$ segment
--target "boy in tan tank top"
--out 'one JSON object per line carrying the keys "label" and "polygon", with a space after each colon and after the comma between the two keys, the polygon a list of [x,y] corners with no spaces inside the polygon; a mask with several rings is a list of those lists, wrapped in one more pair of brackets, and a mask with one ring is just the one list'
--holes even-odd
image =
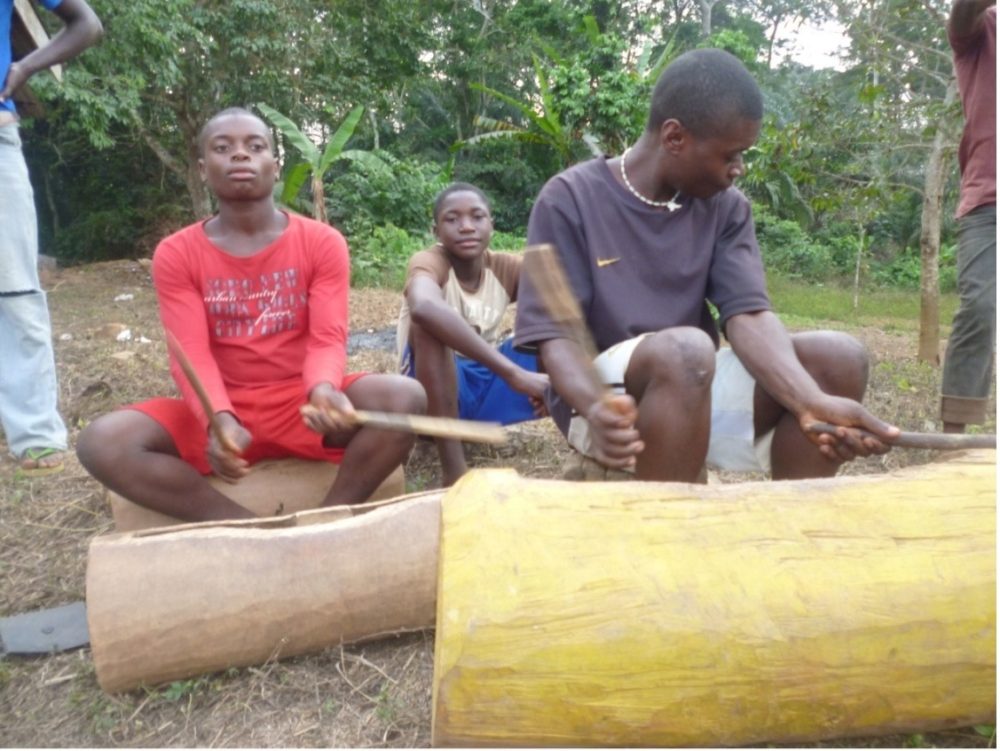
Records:
{"label": "boy in tan tank top", "polygon": [[[435,199],[433,231],[439,242],[411,258],[397,332],[397,343],[401,372],[419,379],[428,394],[428,414],[511,424],[544,415],[543,397],[549,378],[537,372],[537,357],[514,351],[511,340],[501,341],[501,323],[508,306],[516,301],[522,257],[488,251],[492,230],[490,205],[484,193],[469,183],[453,183]],[[460,440],[437,439],[444,487],[452,484],[468,469]]]}

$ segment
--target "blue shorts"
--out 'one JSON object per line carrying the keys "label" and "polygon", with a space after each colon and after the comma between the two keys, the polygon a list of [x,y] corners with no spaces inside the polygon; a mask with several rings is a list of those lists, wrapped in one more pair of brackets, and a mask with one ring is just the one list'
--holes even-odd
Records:
{"label": "blue shorts", "polygon": [[[459,415],[461,419],[495,422],[507,425],[535,419],[534,410],[528,397],[514,390],[499,376],[477,361],[455,354],[455,360],[458,390]],[[508,338],[499,345],[498,351],[520,367],[533,372],[538,372],[537,356],[516,351],[512,339]],[[414,355],[408,344],[404,350],[402,374],[415,378]]]}

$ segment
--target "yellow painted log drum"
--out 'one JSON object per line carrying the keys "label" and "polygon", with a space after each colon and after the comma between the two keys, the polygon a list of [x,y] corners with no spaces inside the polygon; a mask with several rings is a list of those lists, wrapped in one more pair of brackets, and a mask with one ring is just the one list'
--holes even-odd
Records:
{"label": "yellow painted log drum", "polygon": [[262,664],[271,659],[319,651],[326,647],[433,626],[441,493],[437,491],[389,501],[311,511],[263,520],[193,524],[97,537],[90,545],[87,572],[87,610],[92,652],[99,684],[109,692],[166,682],[235,666]]}
{"label": "yellow painted log drum", "polygon": [[433,743],[440,745],[567,746],[712,746],[775,742],[795,743],[830,738],[967,725],[995,720],[996,454],[988,449],[885,475],[803,481],[702,486],[664,483],[571,483],[522,479],[510,471],[473,472],[443,498],[433,696]]}

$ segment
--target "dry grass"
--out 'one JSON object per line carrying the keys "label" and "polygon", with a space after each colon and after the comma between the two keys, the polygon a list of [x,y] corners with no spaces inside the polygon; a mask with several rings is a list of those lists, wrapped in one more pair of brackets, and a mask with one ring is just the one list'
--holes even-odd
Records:
{"label": "dry grass", "polygon": [[[328,650],[321,654],[180,681],[164,687],[108,696],[98,688],[88,650],[29,659],[0,658],[0,738],[5,746],[88,747],[93,746],[204,747],[416,747],[429,745],[433,638],[427,633]],[[166,357],[147,269],[136,262],[117,262],[61,271],[50,290],[63,411],[74,437],[89,420],[120,405],[158,394],[176,393],[165,368]],[[101,490],[72,458],[63,473],[38,480],[21,477],[0,441],[0,616],[83,600],[87,545],[93,537],[113,528]],[[869,399],[881,415],[908,430],[934,430],[939,372],[913,362],[914,335],[868,329],[854,332],[868,344],[876,360]],[[470,448],[472,466],[512,466],[526,476],[557,477],[566,454],[565,443],[548,421],[516,427],[507,446]],[[351,331],[380,331],[395,323],[399,293],[382,290],[357,290],[352,305]],[[986,746],[991,742],[970,729],[919,736],[896,736],[822,744],[829,746]],[[421,441],[407,465],[408,489],[434,487],[438,479],[433,446]],[[931,459],[930,453],[909,451],[855,463],[849,473],[878,472]],[[350,357],[350,368],[390,372],[393,354],[383,351],[359,351]],[[131,330],[131,341],[118,341],[101,328],[118,322]]]}

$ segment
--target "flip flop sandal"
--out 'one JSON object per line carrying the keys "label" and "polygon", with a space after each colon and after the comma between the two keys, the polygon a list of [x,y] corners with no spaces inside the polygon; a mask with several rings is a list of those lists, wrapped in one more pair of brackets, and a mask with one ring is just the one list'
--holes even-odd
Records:
{"label": "flip flop sandal", "polygon": [[20,461],[20,470],[21,474],[34,477],[52,474],[62,471],[64,467],[64,450],[49,448],[29,448],[22,455]]}

